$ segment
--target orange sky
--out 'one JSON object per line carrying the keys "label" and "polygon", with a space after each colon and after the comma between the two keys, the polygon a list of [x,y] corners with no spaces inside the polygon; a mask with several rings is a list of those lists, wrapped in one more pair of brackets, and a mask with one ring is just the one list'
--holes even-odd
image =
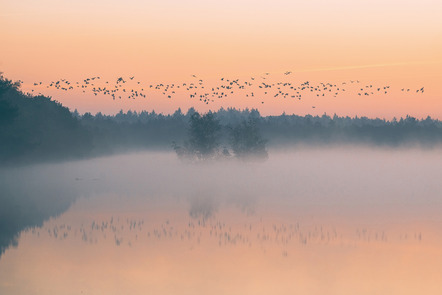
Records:
{"label": "orange sky", "polygon": [[352,79],[358,79],[368,84],[390,84],[397,90],[406,87],[425,87],[426,91],[423,95],[405,97],[394,90],[386,96],[361,99],[349,92],[335,100],[314,101],[312,97],[305,97],[302,102],[280,102],[267,97],[264,104],[251,101],[238,93],[230,100],[206,105],[182,95],[169,101],[153,93],[148,100],[140,101],[124,100],[116,102],[108,97],[96,97],[90,94],[46,90],[42,92],[53,97],[72,109],[81,111],[115,113],[121,109],[152,110],[168,113],[179,107],[186,109],[191,106],[204,110],[230,106],[241,107],[258,107],[262,114],[297,113],[359,115],[387,117],[411,115],[419,117],[431,116],[442,118],[442,84],[442,5],[440,1],[351,1],[347,0],[275,1],[179,1],[107,1],[38,1],[1,1],[0,34],[3,40],[0,49],[0,70],[9,78],[24,81],[23,90],[30,91],[35,81],[55,81],[61,78],[79,81],[92,76],[102,76],[112,80],[120,76],[135,76],[144,83],[177,83],[189,81],[193,74],[210,81],[221,77],[244,78],[270,73],[274,82],[282,80],[284,71],[293,71],[292,81],[342,82]]}

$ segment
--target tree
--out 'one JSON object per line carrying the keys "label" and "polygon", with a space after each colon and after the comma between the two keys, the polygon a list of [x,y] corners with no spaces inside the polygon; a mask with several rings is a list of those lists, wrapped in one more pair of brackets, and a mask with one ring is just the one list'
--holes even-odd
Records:
{"label": "tree", "polygon": [[208,159],[214,156],[218,151],[219,143],[218,139],[221,128],[220,124],[215,118],[214,114],[210,112],[201,116],[198,112],[196,112],[190,116],[190,121],[189,138],[188,147],[191,152],[196,155],[197,158],[203,160]]}
{"label": "tree", "polygon": [[257,124],[257,119],[250,118],[246,121],[244,121],[231,129],[231,142],[232,150],[234,154],[237,158],[244,159],[266,159],[268,155],[265,145],[267,141],[261,137]]}
{"label": "tree", "polygon": [[179,157],[194,160],[207,160],[218,156],[220,143],[219,141],[221,126],[219,122],[211,112],[201,115],[197,112],[190,114],[188,134],[189,139],[184,144],[184,146],[180,146],[173,142],[173,147]]}
{"label": "tree", "polygon": [[2,72],[0,72],[0,96],[1,96],[6,92],[10,90],[18,90],[21,84],[19,81],[14,82],[4,77]]}

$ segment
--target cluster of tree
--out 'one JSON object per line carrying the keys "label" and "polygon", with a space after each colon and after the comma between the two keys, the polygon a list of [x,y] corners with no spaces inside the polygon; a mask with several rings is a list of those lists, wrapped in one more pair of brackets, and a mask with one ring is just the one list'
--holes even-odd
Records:
{"label": "cluster of tree", "polygon": [[262,138],[269,140],[269,146],[304,144],[327,144],[356,143],[394,146],[410,144],[433,146],[442,143],[442,122],[431,118],[417,119],[409,116],[398,120],[372,119],[361,117],[315,116],[308,115],[304,116],[291,115],[269,116],[264,117],[255,109],[238,110],[231,108],[223,109],[203,115],[198,114],[192,107],[184,114],[179,108],[174,114],[166,115],[145,111],[141,112],[129,111],[125,113],[121,111],[115,115],[93,114],[88,113],[81,115],[76,111],[72,112],[67,108],[48,97],[25,94],[18,89],[20,85],[7,79],[0,75],[0,164],[52,160],[86,157],[137,149],[170,149],[173,142],[184,142],[183,146],[173,145],[177,152],[201,159],[213,157],[217,155],[243,157],[250,154],[264,156],[266,143]]}
{"label": "cluster of tree", "polygon": [[[235,126],[222,126],[215,116],[212,112],[202,115],[195,111],[190,117],[188,132],[188,140],[185,141],[183,146],[178,145],[174,142],[173,146],[178,156],[183,159],[195,161],[201,161],[213,159],[227,159],[233,156],[240,159],[267,159],[266,140],[262,139],[256,123],[256,120],[252,118],[243,121]],[[230,149],[226,146],[230,144]]]}
{"label": "cluster of tree", "polygon": [[76,158],[88,155],[91,149],[91,136],[82,126],[81,122],[71,114],[70,110],[59,103],[43,96],[33,96],[22,93],[19,89],[20,84],[9,80],[0,75],[0,164],[13,164],[21,162],[40,161],[72,158]]}
{"label": "cluster of tree", "polygon": [[273,145],[314,144],[365,144],[381,146],[395,146],[410,145],[431,146],[440,145],[442,142],[442,122],[429,117],[420,120],[410,116],[398,120],[395,118],[390,121],[383,119],[370,119],[366,117],[339,117],[335,115],[331,117],[325,114],[321,116],[314,116],[308,115],[304,116],[290,115],[284,115],[277,116],[269,116],[260,121],[260,127],[263,134],[271,140]]}
{"label": "cluster of tree", "polygon": [[116,153],[128,150],[155,149],[171,149],[171,143],[175,140],[183,140],[186,134],[186,130],[189,116],[186,116],[179,111],[172,115],[168,115],[158,114],[154,112],[140,112],[140,113],[129,111],[126,114],[121,111],[115,115],[104,115],[100,113],[94,115],[87,113],[81,116],[74,112],[74,116],[78,119],[83,127],[91,137],[94,154],[105,153]]}
{"label": "cluster of tree", "polygon": [[[230,133],[230,129],[252,120],[262,137],[267,139],[269,146],[305,144],[339,144],[344,143],[395,146],[411,144],[428,145],[428,146],[442,144],[442,121],[429,117],[420,120],[410,116],[404,118],[389,120],[376,118],[372,119],[365,117],[340,117],[336,115],[332,116],[325,114],[318,116],[307,115],[303,116],[282,114],[278,116],[261,116],[258,110],[254,109],[237,110],[233,108],[221,109],[210,114],[220,125],[220,139],[225,142]],[[188,130],[192,121],[191,116],[197,112],[191,107],[185,114],[179,109],[172,115],[164,115],[153,112],[121,112],[115,115],[106,116],[99,113],[94,116],[87,114],[79,117],[85,125],[85,119],[91,119],[93,127],[101,126],[98,131],[115,133],[120,128],[129,137],[143,141],[139,143],[141,147],[155,147],[162,148],[174,141],[181,142],[189,136]],[[119,136],[112,136],[117,144]],[[142,133],[149,136],[143,138]],[[135,132],[138,128],[139,133]]]}

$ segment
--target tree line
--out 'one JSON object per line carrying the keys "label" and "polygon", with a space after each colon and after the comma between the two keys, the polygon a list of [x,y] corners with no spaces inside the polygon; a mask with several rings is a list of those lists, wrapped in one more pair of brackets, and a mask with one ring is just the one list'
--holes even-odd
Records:
{"label": "tree line", "polygon": [[12,81],[0,74],[0,164],[14,164],[88,157],[139,149],[175,150],[182,155],[187,155],[198,159],[229,156],[243,158],[250,154],[266,156],[266,147],[302,145],[341,144],[367,144],[381,146],[398,146],[409,145],[436,146],[442,143],[442,122],[431,118],[419,119],[409,116],[404,118],[389,120],[375,118],[330,116],[326,114],[319,116],[308,115],[304,116],[282,114],[278,116],[261,116],[257,109],[240,110],[229,108],[202,114],[191,108],[184,113],[180,108],[172,114],[164,114],[153,112],[121,111],[115,115],[95,114],[88,113],[82,114],[70,110],[51,98],[26,94],[20,90],[20,84]]}

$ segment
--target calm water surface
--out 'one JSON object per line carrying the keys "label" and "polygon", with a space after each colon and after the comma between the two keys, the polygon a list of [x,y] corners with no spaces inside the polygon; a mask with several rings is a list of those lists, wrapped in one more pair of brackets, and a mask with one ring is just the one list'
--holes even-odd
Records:
{"label": "calm water surface", "polygon": [[190,165],[179,162],[173,153],[142,153],[67,163],[17,168],[1,171],[1,219],[0,294],[442,294],[442,154],[439,150],[391,150],[348,148],[302,149],[287,152],[271,151],[269,160],[263,163],[224,162]]}

